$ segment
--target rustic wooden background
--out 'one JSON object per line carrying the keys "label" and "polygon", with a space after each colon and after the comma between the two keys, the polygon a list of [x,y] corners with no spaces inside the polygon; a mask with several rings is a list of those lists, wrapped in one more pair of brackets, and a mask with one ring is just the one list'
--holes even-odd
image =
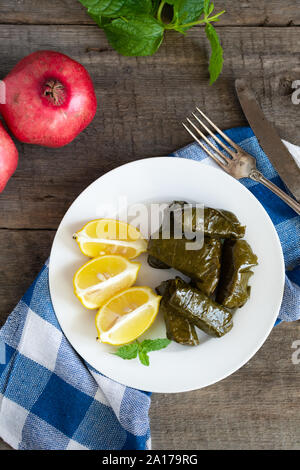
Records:
{"label": "rustic wooden background", "polygon": [[[109,170],[127,162],[145,157],[167,154],[189,142],[189,137],[179,123],[197,105],[201,106],[223,128],[247,124],[234,94],[234,78],[245,76],[252,85],[267,116],[276,126],[281,136],[300,145],[300,107],[291,103],[292,81],[300,78],[300,0],[215,0],[216,8],[228,10],[217,27],[226,53],[224,71],[216,84],[209,88],[207,68],[208,45],[201,28],[193,28],[186,37],[170,32],[158,53],[149,58],[127,58],[119,56],[108,44],[102,31],[95,26],[77,0],[2,0],[0,4],[0,61],[1,79],[25,55],[40,49],[58,50],[81,62],[89,71],[95,84],[99,107],[94,121],[74,142],[64,148],[54,150],[17,143],[20,154],[19,167],[0,197],[0,244],[1,248],[0,297],[0,326],[39,271],[50,252],[51,244],[60,220],[71,203],[88,184]],[[300,326],[298,322],[277,327],[254,358],[242,369],[220,383],[198,391],[175,395],[153,394],[150,414],[153,444],[153,449],[295,449],[300,447],[300,365],[293,365],[291,359],[293,341],[300,339]],[[7,445],[0,440],[0,449],[8,449]]]}

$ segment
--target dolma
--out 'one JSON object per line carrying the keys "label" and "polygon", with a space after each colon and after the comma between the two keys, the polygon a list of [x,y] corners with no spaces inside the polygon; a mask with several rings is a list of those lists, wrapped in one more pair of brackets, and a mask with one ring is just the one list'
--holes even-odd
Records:
{"label": "dolma", "polygon": [[197,335],[194,325],[192,324],[186,319],[178,314],[166,304],[163,300],[161,304],[161,309],[163,313],[166,327],[166,335],[168,339],[176,342],[183,345],[192,346],[199,345],[199,341]]}
{"label": "dolma", "polygon": [[148,242],[148,254],[159,260],[167,265],[176,269],[193,279],[201,290],[209,296],[213,293],[219,281],[221,256],[221,244],[220,240],[207,237],[204,241],[203,247],[197,250],[186,250],[186,243],[190,241],[183,239],[176,239],[171,237],[170,239],[161,239],[151,238]]}
{"label": "dolma", "polygon": [[253,273],[250,269],[259,263],[256,256],[253,252],[249,244],[244,240],[226,240],[223,245],[222,256],[221,271],[220,280],[217,292],[217,301],[228,308],[236,308],[241,307],[245,304],[249,297],[251,288],[248,284],[249,279]]}
{"label": "dolma", "polygon": [[215,337],[221,337],[231,330],[233,325],[231,312],[228,309],[220,305],[208,297],[202,292],[196,288],[192,287],[180,279],[176,279],[172,288],[169,305],[173,308],[182,316],[209,335]]}
{"label": "dolma", "polygon": [[195,328],[188,320],[181,316],[171,307],[169,303],[170,295],[169,286],[176,280],[171,280],[163,283],[165,287],[161,288],[161,286],[156,289],[159,294],[163,296],[160,305],[160,310],[163,314],[166,327],[166,332],[167,338],[176,342],[183,345],[194,346],[199,344],[199,342]]}
{"label": "dolma", "polygon": [[192,231],[190,232],[203,231],[205,236],[223,239],[237,239],[242,238],[245,234],[245,226],[242,226],[235,214],[227,210],[204,207],[203,212],[198,210],[194,207],[186,208],[184,213],[184,205],[188,203],[182,201],[173,201],[166,210],[165,215],[168,219],[163,223],[167,224],[169,218],[170,220],[171,234],[175,223],[181,224],[182,233]]}

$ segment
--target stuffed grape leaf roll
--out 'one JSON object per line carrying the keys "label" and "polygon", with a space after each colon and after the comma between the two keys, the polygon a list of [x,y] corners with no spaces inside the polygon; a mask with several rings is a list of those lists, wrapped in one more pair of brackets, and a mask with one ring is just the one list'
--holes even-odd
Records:
{"label": "stuffed grape leaf roll", "polygon": [[148,242],[148,254],[158,260],[188,276],[196,282],[198,287],[207,295],[211,295],[214,291],[219,281],[222,244],[219,239],[205,238],[202,248],[194,250],[186,250],[187,239],[176,239],[171,237],[170,239],[151,238]]}
{"label": "stuffed grape leaf roll", "polygon": [[186,319],[177,314],[164,300],[161,304],[161,309],[163,313],[166,327],[166,335],[169,340],[172,340],[180,344],[188,346],[192,346],[199,345],[199,341],[197,335],[194,325],[192,324]]}
{"label": "stuffed grape leaf roll", "polygon": [[235,214],[226,210],[206,207],[202,210],[197,210],[196,207],[189,207],[185,201],[173,201],[166,210],[165,216],[170,219],[171,229],[175,223],[181,224],[182,232],[189,231],[195,232],[200,231],[204,232],[205,236],[224,239],[237,239],[242,238],[245,234],[245,226],[242,226]]}
{"label": "stuffed grape leaf roll", "polygon": [[217,301],[228,308],[236,308],[241,307],[245,304],[249,297],[251,288],[248,284],[249,279],[253,273],[250,269],[259,263],[256,256],[253,252],[249,244],[244,240],[226,240],[223,245],[221,271],[220,280],[217,292]]}
{"label": "stuffed grape leaf roll", "polygon": [[170,287],[176,280],[170,280],[163,283],[160,287],[156,289],[159,294],[163,296],[160,305],[160,310],[163,314],[166,327],[166,332],[167,338],[176,342],[183,345],[194,346],[199,344],[199,342],[196,331],[194,325],[190,323],[187,319],[181,316],[171,307],[169,303],[170,297]]}
{"label": "stuffed grape leaf roll", "polygon": [[221,337],[231,330],[233,325],[232,316],[229,310],[212,300],[199,290],[190,286],[182,280],[177,278],[172,286],[170,299],[170,306],[173,308],[182,316],[209,335],[216,337]]}

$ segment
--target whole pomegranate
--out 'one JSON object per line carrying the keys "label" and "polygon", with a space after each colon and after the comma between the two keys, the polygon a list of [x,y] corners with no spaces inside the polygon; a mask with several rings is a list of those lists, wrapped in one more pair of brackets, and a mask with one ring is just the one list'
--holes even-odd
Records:
{"label": "whole pomegranate", "polygon": [[14,143],[9,135],[6,131],[2,123],[0,121],[0,193],[4,190],[7,182],[16,169],[18,161],[18,152],[16,147]]}
{"label": "whole pomegranate", "polygon": [[0,104],[0,110],[10,130],[22,142],[52,147],[61,147],[72,141],[92,120],[96,111],[97,103],[92,81],[86,69],[80,64],[62,53],[51,51],[39,51],[31,54],[22,59],[4,79],[6,91],[6,104]]}

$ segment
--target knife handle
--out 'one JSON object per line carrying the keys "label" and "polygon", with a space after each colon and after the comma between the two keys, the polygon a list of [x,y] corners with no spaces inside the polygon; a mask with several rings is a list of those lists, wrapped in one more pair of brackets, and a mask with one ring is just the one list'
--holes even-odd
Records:
{"label": "knife handle", "polygon": [[296,200],[289,196],[283,191],[266,178],[259,171],[255,169],[250,172],[249,177],[249,178],[253,180],[261,183],[269,189],[274,193],[288,205],[298,214],[300,215],[300,205]]}

